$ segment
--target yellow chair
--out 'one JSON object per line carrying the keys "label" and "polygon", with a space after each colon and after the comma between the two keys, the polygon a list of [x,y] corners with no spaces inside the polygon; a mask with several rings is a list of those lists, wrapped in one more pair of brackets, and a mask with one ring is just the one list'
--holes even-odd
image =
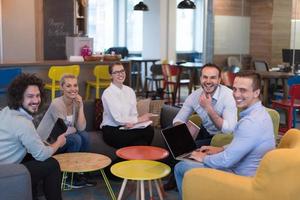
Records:
{"label": "yellow chair", "polygon": [[86,89],[86,94],[85,99],[88,100],[90,96],[90,89],[91,87],[95,88],[96,92],[96,98],[98,99],[100,98],[99,91],[100,89],[104,89],[108,87],[110,85],[111,81],[111,77],[109,73],[109,66],[107,65],[96,65],[93,71],[94,76],[96,77],[96,81],[86,81],[87,86]]}
{"label": "yellow chair", "polygon": [[263,158],[254,177],[249,177],[241,176],[219,170],[204,168],[192,169],[185,174],[183,181],[183,200],[254,200],[298,200],[300,196],[300,182],[298,177],[300,177],[300,130],[296,129],[290,129],[282,138],[278,148],[267,153]]}
{"label": "yellow chair", "polygon": [[51,90],[51,98],[54,99],[55,97],[55,92],[61,89],[60,88],[59,82],[61,78],[64,74],[73,74],[76,76],[78,76],[80,72],[80,66],[78,65],[69,65],[67,66],[51,66],[48,73],[48,77],[52,80],[51,84],[45,84],[45,89],[50,90]]}

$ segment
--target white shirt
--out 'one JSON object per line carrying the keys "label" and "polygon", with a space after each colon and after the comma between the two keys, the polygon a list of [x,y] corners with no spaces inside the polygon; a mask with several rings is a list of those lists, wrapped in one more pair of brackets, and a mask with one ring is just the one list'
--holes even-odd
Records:
{"label": "white shirt", "polygon": [[138,116],[136,104],[136,96],[134,90],[129,87],[125,85],[123,85],[121,89],[112,83],[111,83],[109,87],[103,92],[102,97],[102,101],[104,109],[103,116],[103,120],[100,126],[101,127],[106,125],[113,126],[120,126],[125,124],[126,123],[136,123],[138,120]]}
{"label": "white shirt", "polygon": [[222,132],[223,133],[228,133],[233,131],[237,123],[237,109],[235,101],[232,94],[232,90],[227,87],[223,85],[219,85],[212,97],[212,103],[213,107],[220,117],[221,116],[223,118],[223,122],[221,130],[217,129],[206,111],[199,104],[199,99],[203,91],[202,87],[198,89],[188,96],[179,112],[173,121],[173,123],[177,122],[181,122],[186,123],[191,114],[195,112],[199,115],[202,121],[202,125],[206,128],[208,132],[212,135]]}

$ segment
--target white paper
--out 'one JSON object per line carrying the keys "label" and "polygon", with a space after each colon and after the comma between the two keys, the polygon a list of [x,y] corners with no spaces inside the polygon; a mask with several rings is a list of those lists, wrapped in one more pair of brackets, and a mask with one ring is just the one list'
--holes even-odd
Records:
{"label": "white paper", "polygon": [[153,121],[149,120],[150,121],[141,122],[136,124],[132,127],[130,128],[122,127],[118,128],[121,130],[130,129],[141,129],[145,128],[153,123]]}

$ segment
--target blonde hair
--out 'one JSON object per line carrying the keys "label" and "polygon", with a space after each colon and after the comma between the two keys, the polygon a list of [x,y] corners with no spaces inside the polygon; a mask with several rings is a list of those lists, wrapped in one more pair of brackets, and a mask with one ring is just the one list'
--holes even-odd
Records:
{"label": "blonde hair", "polygon": [[63,86],[65,84],[65,80],[68,78],[74,79],[78,79],[76,78],[78,77],[73,74],[63,74],[60,80],[60,86]]}

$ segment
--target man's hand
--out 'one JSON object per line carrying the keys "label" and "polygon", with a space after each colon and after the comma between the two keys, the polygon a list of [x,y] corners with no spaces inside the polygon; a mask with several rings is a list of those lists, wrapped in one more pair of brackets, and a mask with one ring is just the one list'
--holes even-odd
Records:
{"label": "man's hand", "polygon": [[152,113],[145,113],[145,114],[139,117],[138,119],[138,123],[141,122],[149,121],[150,119],[153,115]]}
{"label": "man's hand", "polygon": [[124,127],[127,129],[131,128],[135,125],[132,123],[125,123]]}
{"label": "man's hand", "polygon": [[202,162],[203,162],[204,157],[207,155],[207,154],[198,150],[195,151],[194,150],[190,156],[190,158],[191,158],[197,161]]}
{"label": "man's hand", "polygon": [[61,134],[60,137],[59,135],[56,142],[58,143],[59,147],[63,147],[65,145],[66,141],[66,135],[65,134]]}
{"label": "man's hand", "polygon": [[200,96],[199,101],[199,105],[204,109],[207,111],[212,105],[212,98],[210,94],[206,94],[204,91]]}
{"label": "man's hand", "polygon": [[223,149],[225,148],[221,147],[206,146],[202,146],[199,150],[199,151],[204,153],[208,155],[211,155],[219,153],[225,150]]}

